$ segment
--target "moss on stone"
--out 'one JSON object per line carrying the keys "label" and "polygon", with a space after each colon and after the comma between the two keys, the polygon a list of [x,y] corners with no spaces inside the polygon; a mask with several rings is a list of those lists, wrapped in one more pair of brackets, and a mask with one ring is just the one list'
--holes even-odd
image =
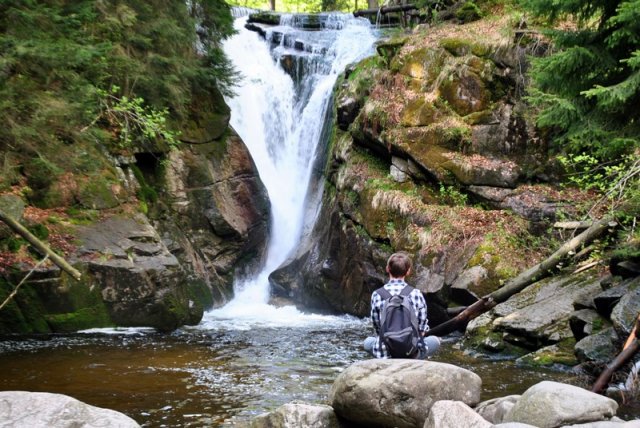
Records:
{"label": "moss on stone", "polygon": [[482,17],[482,13],[479,7],[475,3],[471,1],[467,1],[457,10],[455,14],[457,19],[462,23],[467,23],[472,22],[478,20]]}
{"label": "moss on stone", "polygon": [[397,36],[384,40],[378,42],[376,46],[376,50],[379,55],[384,59],[385,64],[390,64],[391,61],[402,47],[407,41],[409,37],[402,35],[397,35]]}
{"label": "moss on stone", "polygon": [[57,314],[50,314],[45,317],[53,332],[72,332],[89,328],[106,327],[113,326],[111,319],[104,309],[104,307],[92,307],[82,308],[74,312]]}
{"label": "moss on stone", "polygon": [[579,364],[574,352],[575,343],[576,343],[574,338],[568,338],[556,344],[544,347],[535,352],[526,355],[518,359],[518,362],[535,366],[542,366],[547,367],[556,365],[560,365],[572,367]]}
{"label": "moss on stone", "polygon": [[445,38],[440,41],[440,46],[444,48],[448,52],[456,57],[460,57],[468,55],[473,55],[481,57],[487,57],[491,52],[488,46],[482,44],[475,41],[461,38]]}
{"label": "moss on stone", "polygon": [[443,49],[422,48],[414,50],[407,54],[403,55],[396,55],[390,65],[391,71],[396,72],[415,79],[419,79],[424,82],[425,87],[435,81],[442,71],[449,54]]}
{"label": "moss on stone", "polygon": [[254,13],[250,14],[248,18],[248,22],[258,23],[270,25],[279,25],[280,21],[280,14],[275,12],[261,11],[263,12]]}
{"label": "moss on stone", "polygon": [[105,175],[96,175],[86,180],[79,185],[79,191],[78,198],[80,205],[86,208],[97,209],[99,210],[116,207],[120,203],[114,191],[114,186],[120,186],[116,178]]}
{"label": "moss on stone", "polygon": [[[0,334],[14,334],[49,333],[51,330],[46,320],[43,315],[44,309],[39,299],[36,291],[31,284],[24,284],[15,296],[0,312]],[[14,289],[15,285],[11,283],[5,278],[0,277],[0,301],[4,301]]]}

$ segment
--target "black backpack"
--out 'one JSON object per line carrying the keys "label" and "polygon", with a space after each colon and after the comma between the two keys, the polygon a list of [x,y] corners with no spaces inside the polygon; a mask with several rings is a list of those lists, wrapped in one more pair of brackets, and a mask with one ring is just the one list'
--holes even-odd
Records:
{"label": "black backpack", "polygon": [[413,287],[406,285],[398,295],[393,296],[383,287],[376,291],[385,302],[380,319],[380,328],[379,333],[380,341],[385,344],[389,355],[393,358],[415,358],[418,352],[418,346],[423,347],[423,339],[419,329],[417,317],[409,295],[413,291]]}

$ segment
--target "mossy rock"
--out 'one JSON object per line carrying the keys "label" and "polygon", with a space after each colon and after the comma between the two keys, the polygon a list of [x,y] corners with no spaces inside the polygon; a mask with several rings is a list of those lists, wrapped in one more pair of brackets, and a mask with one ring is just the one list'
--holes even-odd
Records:
{"label": "mossy rock", "polygon": [[[22,286],[19,291],[14,297],[0,312],[0,334],[21,334],[50,333],[51,329],[45,317],[45,310],[34,285],[27,283]],[[14,289],[16,283],[10,282],[5,278],[0,277],[0,300],[4,301]]]}
{"label": "mossy rock", "polygon": [[424,81],[425,85],[429,85],[435,81],[442,71],[449,54],[444,49],[422,48],[414,50],[407,54],[401,56],[397,54],[392,61],[390,67],[391,70],[412,78]]}
{"label": "mossy rock", "polygon": [[555,344],[544,347],[532,353],[527,354],[519,358],[516,362],[534,366],[545,367],[550,367],[558,365],[572,367],[578,364],[578,361],[574,353],[575,339],[569,338]]}
{"label": "mossy rock", "polygon": [[181,133],[179,137],[181,141],[194,144],[198,144],[207,143],[216,140],[221,139],[227,131],[230,118],[230,109],[226,103],[221,93],[217,90],[212,90],[204,94],[197,94],[192,101],[189,118],[182,123],[176,126],[180,129]]}
{"label": "mossy rock", "polygon": [[448,52],[456,57],[460,57],[468,55],[474,55],[480,57],[487,57],[491,52],[490,48],[487,46],[471,40],[460,38],[445,38],[440,41],[440,46],[444,48]]}
{"label": "mossy rock", "polygon": [[68,332],[73,332],[90,328],[108,327],[113,326],[112,322],[104,307],[91,307],[89,308],[82,308],[74,312],[58,314],[50,314],[45,317],[53,332],[63,333]]}
{"label": "mossy rock", "polygon": [[248,18],[248,22],[253,23],[257,23],[269,25],[279,25],[280,23],[281,14],[275,12],[261,11],[263,12],[254,13],[250,14]]}
{"label": "mossy rock", "polygon": [[121,202],[117,196],[119,192],[115,189],[121,189],[120,183],[114,179],[107,176],[96,176],[87,179],[80,183],[79,182],[78,201],[81,206],[86,208],[99,210],[111,208],[118,206]]}
{"label": "mossy rock", "polygon": [[435,122],[441,118],[442,114],[432,103],[428,102],[423,98],[418,98],[407,103],[402,112],[401,121],[401,125],[406,127],[419,126],[427,126]]}
{"label": "mossy rock", "polygon": [[479,7],[472,1],[468,1],[455,11],[455,15],[459,22],[463,24],[479,20],[482,16],[482,13]]}
{"label": "mossy rock", "polygon": [[472,113],[482,111],[487,109],[491,101],[491,94],[487,87],[486,81],[475,72],[467,68],[461,68],[458,73],[452,74],[447,79],[443,79],[438,89],[441,96],[455,112],[462,116],[468,115]]}
{"label": "mossy rock", "polygon": [[386,64],[389,64],[390,62],[395,56],[402,47],[408,41],[408,36],[395,36],[390,39],[380,40],[376,45],[376,50],[379,55],[383,58]]}

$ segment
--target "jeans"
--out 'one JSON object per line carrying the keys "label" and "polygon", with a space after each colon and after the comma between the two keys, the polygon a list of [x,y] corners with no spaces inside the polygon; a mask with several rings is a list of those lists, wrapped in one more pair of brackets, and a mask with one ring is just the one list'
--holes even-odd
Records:
{"label": "jeans", "polygon": [[[419,353],[416,359],[425,359],[434,355],[438,350],[440,346],[441,340],[436,336],[428,336],[423,338],[424,343],[426,348],[420,348]],[[371,355],[373,355],[373,349],[376,343],[377,337],[367,337],[364,341],[363,345],[365,350]]]}

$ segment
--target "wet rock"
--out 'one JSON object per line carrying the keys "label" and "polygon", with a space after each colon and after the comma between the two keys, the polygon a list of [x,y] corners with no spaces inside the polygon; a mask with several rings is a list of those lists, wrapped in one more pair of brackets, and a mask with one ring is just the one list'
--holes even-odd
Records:
{"label": "wet rock", "polygon": [[434,403],[424,424],[423,428],[457,428],[461,427],[474,428],[488,428],[493,427],[491,423],[484,419],[477,413],[467,405],[459,401],[442,400]]}
{"label": "wet rock", "polygon": [[598,363],[608,363],[617,353],[616,341],[618,341],[618,337],[613,328],[610,327],[585,337],[576,343],[575,348],[575,354],[579,361],[584,362],[590,361]]}
{"label": "wet rock", "polygon": [[510,396],[501,397],[481,402],[475,407],[475,411],[486,420],[494,424],[501,424],[505,416],[513,407],[520,397],[520,395],[508,395]]}
{"label": "wet rock", "polygon": [[505,417],[505,422],[516,422],[527,423],[542,428],[552,428],[571,424],[593,422],[609,419],[615,415],[618,405],[615,401],[575,386],[555,382],[543,381],[531,387],[524,392],[513,408]]}
{"label": "wet rock", "polygon": [[4,426],[19,427],[47,427],[70,428],[80,427],[93,428],[128,428],[141,427],[134,420],[123,414],[112,410],[91,406],[66,395],[37,392],[13,391],[1,391],[0,396],[0,418]]}
{"label": "wet rock", "polygon": [[623,296],[627,294],[628,291],[637,287],[640,285],[640,277],[625,280],[602,292],[593,298],[597,312],[605,318],[609,318],[614,308]]}
{"label": "wet rock", "polygon": [[163,331],[170,331],[184,324],[197,323],[202,315],[202,305],[196,305],[189,297],[188,282],[175,256],[169,252],[155,230],[146,220],[144,216],[140,215],[133,219],[118,217],[112,217],[90,226],[82,227],[79,236],[82,243],[81,247],[84,254],[93,254],[94,258],[89,264],[88,272],[93,280],[92,286],[96,285],[100,288],[103,300],[107,305],[111,319],[118,325],[127,326],[151,326]]}
{"label": "wet rock", "polygon": [[355,119],[361,107],[360,103],[358,99],[352,96],[346,96],[338,100],[336,104],[337,112],[337,119],[338,127],[346,132]]}
{"label": "wet rock", "polygon": [[[583,310],[576,311],[569,317],[569,325],[576,340],[579,341],[585,337],[594,333],[609,325],[610,323],[599,315],[595,310],[589,309],[581,309]],[[593,328],[595,323],[595,329]]]}
{"label": "wet rock", "polygon": [[316,405],[299,402],[291,402],[279,407],[275,411],[261,415],[253,419],[250,423],[250,428],[284,428],[297,427],[320,428],[338,428],[341,426],[336,415],[331,407],[326,405]]}
{"label": "wet rock", "polygon": [[640,428],[640,421],[628,421],[628,422],[621,420],[612,420],[610,421],[602,421],[582,424],[566,425],[561,428]]}
{"label": "wet rock", "polygon": [[629,335],[640,312],[640,284],[634,289],[630,289],[630,291],[623,296],[613,309],[610,317],[614,327],[622,336],[627,336]]}
{"label": "wet rock", "polygon": [[330,392],[329,400],[336,413],[341,417],[364,426],[380,425],[404,428],[422,426],[434,403],[441,400],[454,400],[472,406],[479,402],[481,387],[481,379],[475,374],[467,370],[448,364],[425,361],[396,359],[398,360],[369,360],[358,362],[350,366],[337,377]]}
{"label": "wet rock", "polygon": [[455,301],[463,305],[469,305],[474,303],[480,297],[476,291],[476,287],[489,277],[487,269],[482,266],[474,266],[462,272],[451,286],[451,298]]}
{"label": "wet rock", "polygon": [[553,278],[541,281],[536,285],[530,287],[494,309],[495,314],[499,316],[493,323],[495,329],[502,330],[529,340],[537,345],[555,343],[573,336],[568,326],[568,320],[573,312],[573,302],[578,298],[585,295],[594,295],[600,291],[599,281],[585,277],[569,277]]}

